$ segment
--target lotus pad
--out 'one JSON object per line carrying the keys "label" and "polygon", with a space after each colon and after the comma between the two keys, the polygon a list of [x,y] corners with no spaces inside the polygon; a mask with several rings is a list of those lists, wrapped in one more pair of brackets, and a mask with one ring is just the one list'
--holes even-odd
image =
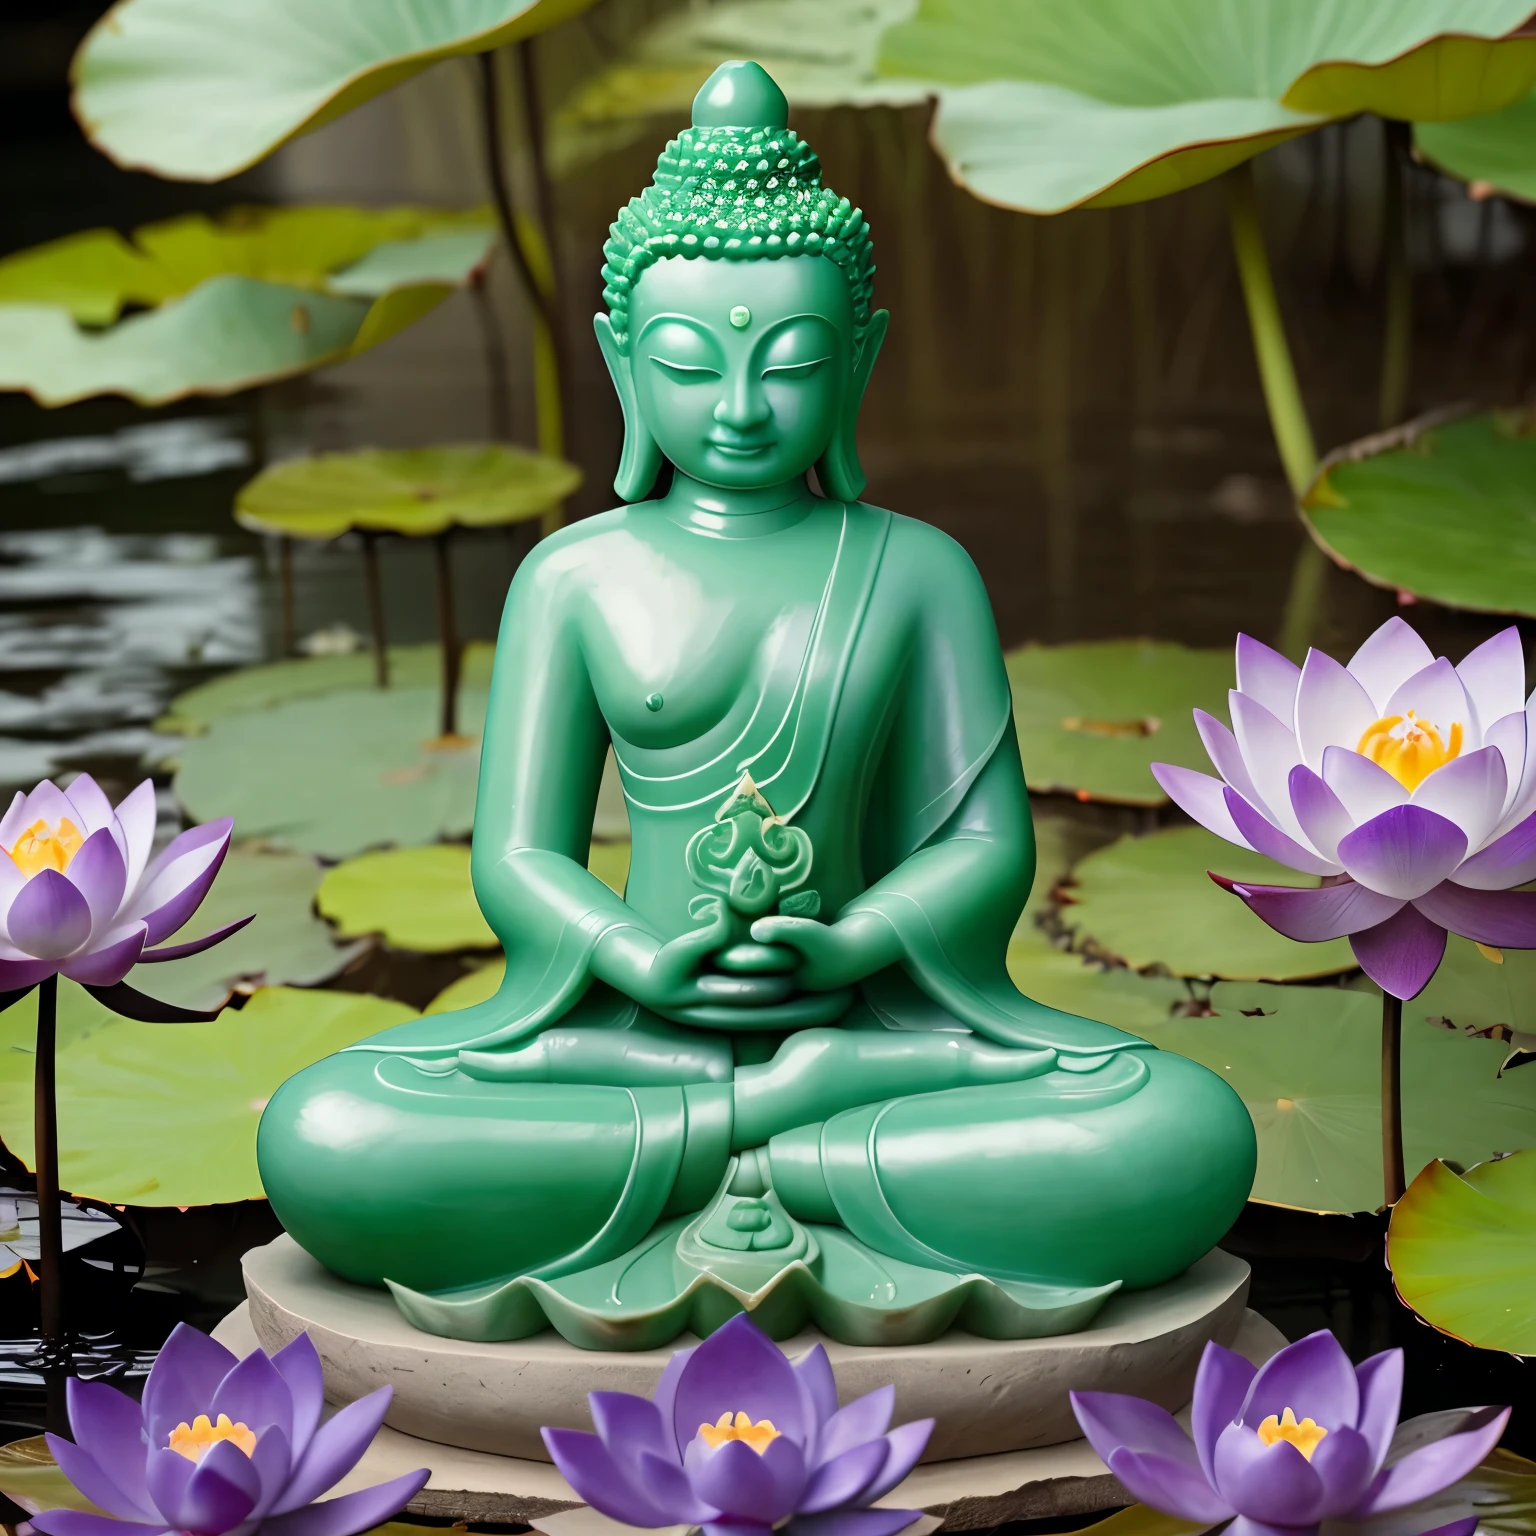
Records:
{"label": "lotus pad", "polygon": [[1373,583],[1460,608],[1499,613],[1536,614],[1536,416],[1526,411],[1467,417],[1441,425],[1413,425],[1383,439],[1369,439],[1330,458],[1303,500],[1303,513],[1316,539],[1339,564],[1354,570]]}
{"label": "lotus pad", "polygon": [[[410,209],[370,211],[343,207],[236,209],[216,221],[198,213],[143,227],[129,242],[110,230],[90,230],[0,260],[0,389],[25,390],[50,407],[98,394],[119,393],[151,406],[193,394],[223,394],[290,375],[367,350],[416,320],[479,271],[495,237],[485,217]],[[120,319],[125,305],[145,310]]]}
{"label": "lotus pad", "polygon": [[233,176],[297,133],[336,117],[443,58],[486,51],[542,31],[584,10],[592,0],[356,0],[267,0],[257,8],[239,0],[120,0],[88,35],[73,64],[74,108],[92,143],[121,165],[179,179],[213,181]]}
{"label": "lotus pad", "polygon": [[[1380,1156],[1380,994],[1332,986],[1284,986],[1232,983],[1215,986],[1209,999],[1216,1018],[1180,1018],[1139,1032],[1158,1045],[1197,1060],[1225,1078],[1245,1101],[1259,1134],[1259,1159],[1254,1199],[1301,1209],[1343,1213],[1380,1208],[1384,1194]],[[1504,1050],[1495,1042],[1468,1039],[1404,1015],[1402,1067],[1405,1156],[1409,1179],[1438,1156],[1469,1164],[1536,1142],[1536,1074],[1496,1076]]]}
{"label": "lotus pad", "polygon": [[1527,20],[1526,0],[1266,0],[921,0],[912,19],[888,29],[881,43],[880,72],[942,82],[932,140],[956,179],[986,201],[1039,213],[1155,198],[1209,178],[1284,139],[1362,110],[1422,122],[1500,110],[1536,82],[1536,39],[1498,41]]}
{"label": "lotus pad", "polygon": [[[263,1198],[255,1157],[255,1131],[260,1114],[271,1094],[293,1073],[351,1043],[416,1016],[405,1004],[361,994],[264,987],[240,1011],[228,1010],[207,1024],[145,1024],[118,1018],[73,984],[63,981],[59,991],[58,1089],[61,1185],[75,1195],[120,1204],[191,1206]],[[32,1167],[32,1102],[36,993],[0,1015],[0,1138],[11,1153]]]}
{"label": "lotus pad", "polygon": [[[217,721],[305,698],[361,689],[373,685],[376,669],[370,652],[362,651],[347,655],[291,659],[235,670],[181,694],[171,701],[166,715],[156,722],[156,729],[183,735],[201,734]],[[388,651],[391,685],[399,689],[429,688],[440,682],[442,672],[441,647],[432,645],[391,646]],[[494,646],[481,642],[466,644],[461,656],[461,685],[473,689],[488,689]]]}
{"label": "lotus pad", "polygon": [[1303,944],[1288,939],[1263,923],[1238,897],[1221,889],[1207,876],[1208,869],[1244,882],[1305,885],[1311,880],[1197,827],[1184,827],[1140,837],[1125,837],[1083,859],[1073,870],[1063,920],[1073,931],[1074,947],[1121,962],[1136,970],[1158,965],[1177,976],[1209,976],[1238,980],[1291,980],[1335,974],[1356,967],[1347,940]]}
{"label": "lotus pad", "polygon": [[1536,93],[1532,91],[1502,111],[1454,122],[1415,124],[1414,143],[1420,153],[1440,169],[1463,180],[1528,201],[1536,201]]}
{"label": "lotus pad", "polygon": [[514,523],[540,517],[563,500],[580,482],[580,471],[564,461],[519,448],[490,445],[465,445],[401,451],[362,450],[288,461],[260,473],[236,495],[235,519],[253,531],[311,539],[332,539],[355,529],[419,536],[439,534],[454,526],[485,526]]}
{"label": "lotus pad", "polygon": [[1036,792],[1063,792],[1123,804],[1158,806],[1168,802],[1149,771],[1153,760],[1210,770],[1193,723],[1192,710],[1221,711],[1232,679],[1231,653],[1190,649],[1174,643],[1137,640],[1054,646],[1029,645],[1006,656],[1016,722],[1029,788]]}
{"label": "lotus pad", "polygon": [[309,986],[331,979],[366,946],[358,943],[337,946],[327,925],[313,912],[323,871],[311,857],[244,844],[231,848],[209,894],[186,926],[168,942],[184,942],[254,912],[255,918],[247,927],[203,953],[174,961],[136,966],[125,979],[138,990],[187,1008],[204,1009],[220,1006],[233,990],[252,993],[258,986],[285,984]]}
{"label": "lotus pad", "polygon": [[462,689],[458,702],[462,730],[476,735],[438,745],[440,699],[435,689],[356,690],[301,699],[266,710],[215,720],[205,735],[190,738],[182,747],[173,788],[194,821],[232,814],[242,834],[331,859],[345,859],[375,846],[420,844],[468,835],[472,828],[481,730],[488,695],[481,689]]}
{"label": "lotus pad", "polygon": [[1440,1161],[1427,1165],[1394,1209],[1386,1253],[1402,1301],[1435,1327],[1478,1348],[1503,1350],[1522,1355],[1536,1355],[1536,1151],[1524,1150],[1511,1157],[1484,1163],[1460,1175]]}

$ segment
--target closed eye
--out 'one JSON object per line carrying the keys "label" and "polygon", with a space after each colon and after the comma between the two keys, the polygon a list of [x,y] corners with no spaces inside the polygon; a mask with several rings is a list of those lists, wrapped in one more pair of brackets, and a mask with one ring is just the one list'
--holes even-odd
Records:
{"label": "closed eye", "polygon": [[830,360],[830,357],[822,357],[800,363],[776,365],[764,369],[763,376],[778,375],[792,379],[806,377]]}
{"label": "closed eye", "polygon": [[713,380],[719,380],[722,376],[718,370],[703,366],[680,364],[652,355],[650,360],[676,381],[685,384],[701,383]]}

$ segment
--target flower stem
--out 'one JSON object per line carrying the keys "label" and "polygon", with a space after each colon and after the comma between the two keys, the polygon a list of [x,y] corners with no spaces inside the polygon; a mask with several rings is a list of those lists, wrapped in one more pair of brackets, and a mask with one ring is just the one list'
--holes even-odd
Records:
{"label": "flower stem", "polygon": [[58,1165],[57,1102],[56,1090],[57,975],[49,977],[38,986],[34,1088],[34,1156],[39,1224],[39,1280],[40,1330],[46,1360],[48,1388],[47,1425],[55,1434],[68,1431],[62,1391],[62,1360],[65,1344],[62,1285],[63,1250]]}
{"label": "flower stem", "polygon": [[[1298,385],[1260,225],[1252,166],[1250,161],[1230,172],[1227,179],[1230,226],[1237,266],[1249,318],[1255,354],[1272,429],[1291,491],[1298,500],[1310,483],[1316,469],[1317,455],[1311,427]],[[1293,569],[1281,626],[1280,649],[1295,658],[1305,651],[1315,629],[1326,570],[1325,555],[1308,536],[1300,548]]]}
{"label": "flower stem", "polygon": [[1379,397],[1379,425],[1383,430],[1397,425],[1404,419],[1411,377],[1413,305],[1412,283],[1408,260],[1405,197],[1410,131],[1407,123],[1386,123],[1384,232],[1385,288],[1384,330]]}
{"label": "flower stem", "polygon": [[446,740],[457,735],[457,696],[460,672],[460,647],[456,627],[451,563],[450,531],[435,536],[437,613],[442,657],[441,736]]}
{"label": "flower stem", "polygon": [[362,534],[366,599],[369,615],[376,684],[381,690],[389,688],[389,666],[387,632],[377,545],[379,534],[364,530]]}
{"label": "flower stem", "polygon": [[1406,1188],[1401,1109],[1401,1034],[1402,1000],[1383,990],[1381,1041],[1381,1110],[1382,1156],[1385,1205],[1390,1209],[1402,1196]]}

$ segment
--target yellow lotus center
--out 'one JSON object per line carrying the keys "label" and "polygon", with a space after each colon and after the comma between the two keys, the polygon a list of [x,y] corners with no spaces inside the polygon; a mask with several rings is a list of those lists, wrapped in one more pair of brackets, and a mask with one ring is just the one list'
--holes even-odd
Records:
{"label": "yellow lotus center", "polygon": [[69,818],[65,817],[55,826],[42,819],[36,821],[17,837],[12,848],[5,850],[21,873],[29,878],[46,869],[63,872],[85,841],[82,833]]}
{"label": "yellow lotus center", "polygon": [[710,1448],[717,1448],[727,1441],[735,1440],[744,1442],[760,1455],[780,1434],[770,1419],[764,1419],[754,1424],[746,1413],[737,1411],[734,1416],[729,1411],[722,1413],[715,1424],[702,1423],[698,1431]]}
{"label": "yellow lotus center", "polygon": [[1307,1417],[1298,1422],[1292,1409],[1287,1406],[1279,1418],[1272,1414],[1266,1417],[1257,1427],[1257,1435],[1267,1448],[1282,1440],[1294,1446],[1310,1462],[1318,1445],[1327,1434],[1327,1429],[1317,1425],[1312,1418]]}
{"label": "yellow lotus center", "polygon": [[194,1462],[199,1462],[215,1443],[230,1441],[249,1458],[257,1445],[257,1436],[244,1422],[232,1423],[227,1414],[220,1413],[216,1423],[211,1423],[207,1414],[197,1415],[191,1425],[183,1421],[171,1432],[168,1443],[170,1449]]}
{"label": "yellow lotus center", "polygon": [[1356,750],[1389,773],[1411,792],[1432,772],[1460,755],[1464,730],[1460,723],[1452,723],[1448,737],[1443,737],[1438,727],[1411,710],[1405,715],[1389,715],[1377,720],[1362,734]]}

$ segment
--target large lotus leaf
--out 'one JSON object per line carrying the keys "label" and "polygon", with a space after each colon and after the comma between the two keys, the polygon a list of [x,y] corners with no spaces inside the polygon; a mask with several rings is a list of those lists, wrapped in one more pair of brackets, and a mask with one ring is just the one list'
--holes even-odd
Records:
{"label": "large lotus leaf", "polygon": [[535,34],[585,10],[592,0],[367,0],[267,0],[258,7],[237,0],[120,0],[87,36],[72,65],[75,112],[93,143],[120,165],[178,179],[218,181],[257,162],[287,139],[341,115],[444,58],[479,53]]}
{"label": "large lotus leaf", "polygon": [[58,1467],[42,1434],[0,1445],[0,1491],[31,1514],[53,1509],[70,1509],[105,1517],[105,1513],[81,1494]]}
{"label": "large lotus leaf", "polygon": [[1438,1160],[1426,1166],[1394,1209],[1388,1235],[1387,1256],[1399,1295],[1419,1316],[1437,1328],[1476,1347],[1536,1356],[1536,1151],[1528,1150],[1457,1173]]}
{"label": "large lotus leaf", "polygon": [[1455,607],[1495,613],[1536,614],[1536,413],[1512,410],[1437,423],[1433,417],[1331,454],[1302,500],[1303,514],[1315,538],[1337,563],[1362,575],[1367,581]]}
{"label": "large lotus leaf", "polygon": [[[1308,1210],[1342,1212],[1377,1209],[1383,1197],[1380,1151],[1380,995],[1342,987],[1225,983],[1212,988],[1209,1018],[1179,1018],[1139,1032],[1156,1044],[1199,1061],[1226,1079],[1244,1100],[1259,1132],[1259,1160],[1254,1199]],[[1503,1052],[1498,1043],[1461,1037],[1406,1015],[1402,1027],[1403,1122],[1406,1168],[1410,1179],[1437,1156],[1468,1164],[1536,1143],[1536,1076],[1496,1075]]]}
{"label": "large lotus leaf", "polygon": [[1074,947],[1140,969],[1158,965],[1177,976],[1284,981],[1326,976],[1356,967],[1347,940],[1301,944],[1286,938],[1262,922],[1243,902],[1211,881],[1208,870],[1243,882],[1306,885],[1310,880],[1257,854],[1228,843],[1199,827],[1183,827],[1139,837],[1127,836],[1085,858],[1073,869],[1063,921],[1074,930]]}
{"label": "large lotus leaf", "polygon": [[[362,1038],[416,1016],[402,1003],[363,994],[263,987],[241,1011],[227,1010],[211,1022],[173,1025],[140,1023],[115,1017],[80,988],[66,982],[60,985],[57,1071],[61,1185],[75,1195],[120,1204],[194,1206],[263,1198],[255,1157],[255,1131],[262,1110],[275,1089],[301,1068]],[[36,1008],[35,993],[0,1016],[0,1138],[11,1153],[32,1167],[32,1088]]]}
{"label": "large lotus leaf", "polygon": [[1445,957],[1426,989],[1405,1008],[1405,1014],[1440,1022],[1465,1034],[1486,1031],[1507,1042],[1510,1034],[1536,1035],[1536,951],[1480,949],[1469,940],[1453,935],[1448,940]]}
{"label": "large lotus leaf", "polygon": [[254,912],[254,922],[213,948],[177,961],[139,965],[128,975],[129,984],[154,996],[187,1008],[206,1009],[218,1006],[235,990],[253,993],[258,987],[284,984],[310,986],[331,979],[366,946],[359,943],[337,946],[327,925],[315,914],[314,906],[323,873],[311,857],[243,844],[231,848],[209,893],[193,917],[172,942],[185,942]]}
{"label": "large lotus leaf", "polygon": [[911,20],[888,29],[881,43],[881,73],[943,82],[931,137],[956,179],[984,200],[1039,213],[1156,198],[1207,179],[1276,143],[1329,121],[1366,111],[1416,121],[1452,119],[1502,109],[1536,83],[1536,38],[1509,38],[1530,12],[1522,0],[1220,0],[923,0]]}
{"label": "large lotus leaf", "polygon": [[1209,763],[1194,726],[1192,710],[1221,711],[1233,678],[1230,652],[1195,650],[1168,641],[1130,640],[1053,646],[1027,645],[1005,657],[1013,697],[1014,712],[1029,788],[1036,792],[1068,792],[1080,798],[1150,807],[1168,803],[1150,772],[1151,762],[1163,761],[1209,771]]}
{"label": "large lotus leaf", "polygon": [[505,960],[498,958],[469,972],[448,986],[431,1001],[425,1010],[426,1014],[437,1014],[472,1007],[491,998],[499,989],[505,974]]}
{"label": "large lotus leaf", "polygon": [[1479,188],[1536,202],[1536,92],[1530,92],[1502,111],[1453,122],[1414,124],[1415,148],[1438,168]]}
{"label": "large lotus leaf", "polygon": [[444,742],[438,738],[440,701],[437,689],[391,688],[332,693],[212,722],[206,734],[188,739],[180,750],[174,790],[191,818],[200,821],[231,814],[243,835],[336,860],[387,845],[411,846],[468,835],[472,828],[481,728],[488,698],[484,690],[465,688],[459,694],[460,737]]}
{"label": "large lotus leaf", "polygon": [[[234,670],[176,696],[154,727],[171,734],[200,735],[218,721],[301,699],[365,688],[374,682],[375,665],[370,652],[360,651],[347,655],[298,658]],[[388,647],[391,685],[400,689],[430,688],[440,681],[442,672],[441,648],[435,644]],[[483,642],[470,642],[461,654],[461,685],[473,689],[488,689],[495,647]]]}
{"label": "large lotus leaf", "polygon": [[1009,945],[1006,962],[1011,979],[1024,995],[1048,1006],[1143,1035],[1167,1021],[1189,997],[1184,983],[1170,977],[1144,977],[1122,966],[1109,966],[1051,946],[1040,933],[1019,931]]}
{"label": "large lotus leaf", "polygon": [[[148,405],[189,395],[226,393],[361,353],[409,325],[481,269],[495,237],[487,216],[405,208],[373,211],[341,206],[294,209],[236,209],[216,220],[197,213],[140,228],[129,242],[109,230],[87,231],[5,258],[0,269],[0,389],[26,390],[46,406],[98,394],[122,393]],[[142,310],[119,319],[126,305]]]}
{"label": "large lotus leaf", "polygon": [[794,107],[814,109],[845,105],[909,105],[925,102],[930,88],[925,82],[879,76],[875,57],[884,27],[910,16],[913,0],[726,0],[715,5],[686,7],[641,30],[610,63],[587,78],[556,113],[554,144],[557,167],[563,169],[636,138],[650,117],[663,116],[684,124],[695,93],[724,58],[752,58],[768,70]]}
{"label": "large lotus leaf", "polygon": [[541,517],[578,487],[581,472],[565,461],[521,448],[493,445],[455,445],[412,450],[365,450],[290,460],[263,471],[241,489],[235,503],[236,520],[253,531],[310,539],[332,539],[352,530],[382,531],[411,536],[438,535],[453,526],[483,526],[514,523]]}

